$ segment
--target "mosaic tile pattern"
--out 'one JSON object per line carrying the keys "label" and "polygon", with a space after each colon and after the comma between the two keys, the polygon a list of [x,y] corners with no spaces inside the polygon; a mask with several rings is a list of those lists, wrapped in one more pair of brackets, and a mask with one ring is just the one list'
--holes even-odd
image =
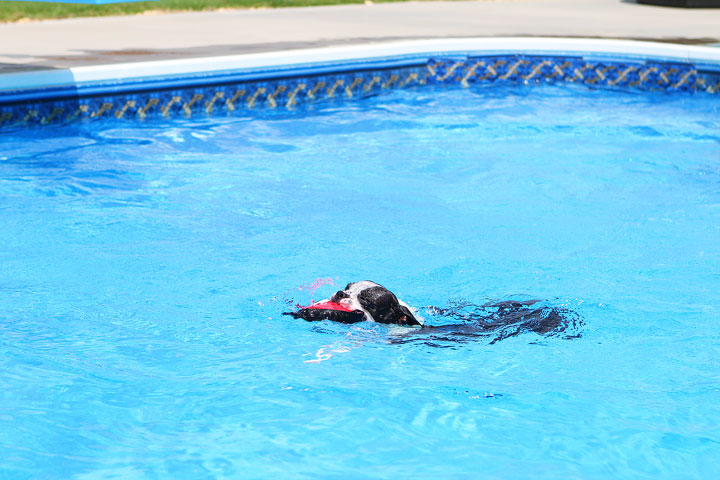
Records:
{"label": "mosaic tile pattern", "polygon": [[96,96],[67,100],[46,101],[16,105],[0,105],[0,127],[12,125],[48,125],[104,118],[129,119],[141,120],[182,116],[188,117],[200,115],[225,114],[263,109],[279,109],[292,110],[302,105],[323,102],[342,101],[376,95],[379,91],[421,85],[427,83],[428,69],[423,66],[396,69],[296,78],[195,87],[107,96]]}
{"label": "mosaic tile pattern", "polygon": [[589,61],[579,57],[563,57],[507,55],[460,58],[433,58],[425,65],[381,70],[278,79],[144,92],[11,104],[3,104],[0,96],[0,128],[12,126],[63,124],[105,118],[130,120],[246,113],[262,109],[292,110],[313,104],[345,101],[370,96],[386,90],[427,85],[453,85],[468,87],[507,83],[522,84],[549,83],[578,83],[593,87],[653,91],[720,94],[720,72],[701,72],[693,64],[646,62],[633,63]]}
{"label": "mosaic tile pattern", "polygon": [[429,83],[442,84],[459,84],[465,87],[474,85],[504,82],[511,83],[535,83],[556,82],[579,83],[591,86],[648,91],[720,93],[720,73],[699,72],[693,64],[649,62],[635,63],[589,61],[576,57],[559,57],[515,56],[473,57],[465,59],[431,59],[427,66],[430,72]]}

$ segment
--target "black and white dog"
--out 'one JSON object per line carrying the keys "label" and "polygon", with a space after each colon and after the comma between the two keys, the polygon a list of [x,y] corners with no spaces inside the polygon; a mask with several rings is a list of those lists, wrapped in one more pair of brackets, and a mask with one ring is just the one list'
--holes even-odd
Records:
{"label": "black and white dog", "polygon": [[345,289],[337,292],[329,299],[314,303],[295,312],[286,312],[285,314],[311,321],[329,320],[344,323],[354,323],[366,321],[407,326],[422,326],[423,324],[413,313],[410,307],[394,295],[391,291],[376,283],[369,281],[361,281],[348,284]]}
{"label": "black and white dog", "polygon": [[[480,337],[489,338],[491,343],[526,332],[532,332],[546,337],[562,335],[565,339],[578,338],[582,321],[576,313],[564,307],[552,305],[538,300],[509,300],[478,305],[470,303],[455,303],[449,308],[428,307],[428,314],[453,321],[449,324],[428,326],[416,312],[382,285],[369,281],[362,281],[349,284],[330,298],[284,314],[310,321],[328,320],[348,324],[366,321],[414,328],[406,333],[410,335],[430,335],[433,341],[464,341]],[[400,343],[412,340],[411,336],[394,341]]]}

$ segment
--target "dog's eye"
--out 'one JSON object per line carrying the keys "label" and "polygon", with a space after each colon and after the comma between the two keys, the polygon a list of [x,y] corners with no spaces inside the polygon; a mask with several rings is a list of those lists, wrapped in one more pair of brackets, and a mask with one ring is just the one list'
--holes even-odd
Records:
{"label": "dog's eye", "polygon": [[332,296],[331,300],[335,302],[345,298],[348,298],[349,296],[346,292],[342,291],[338,291]]}

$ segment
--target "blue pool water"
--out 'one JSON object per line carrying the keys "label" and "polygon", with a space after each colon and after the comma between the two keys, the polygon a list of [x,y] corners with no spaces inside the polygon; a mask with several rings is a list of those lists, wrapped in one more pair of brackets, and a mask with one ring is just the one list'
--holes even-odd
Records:
{"label": "blue pool water", "polygon": [[[717,97],[592,91],[584,88],[544,86],[470,90],[429,88],[400,91],[354,103],[320,105],[309,111],[140,123],[111,122],[5,132],[0,138],[0,475],[10,479],[190,478],[583,478],[715,478],[720,470],[720,101]],[[281,315],[295,304],[322,299],[352,280],[378,281],[419,310],[429,323],[444,323],[426,308],[530,297],[575,312],[582,322],[576,340],[525,333],[503,340],[394,342],[402,333],[380,325],[309,323]]]}

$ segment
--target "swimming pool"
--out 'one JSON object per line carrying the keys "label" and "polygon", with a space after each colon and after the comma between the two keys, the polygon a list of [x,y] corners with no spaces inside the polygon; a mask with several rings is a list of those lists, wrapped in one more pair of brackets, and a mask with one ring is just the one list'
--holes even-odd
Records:
{"label": "swimming pool", "polygon": [[[8,130],[0,138],[0,316],[3,388],[0,394],[0,472],[7,478],[309,478],[475,478],[479,475],[509,478],[707,478],[720,471],[718,353],[720,97],[711,94],[645,93],[630,89],[598,90],[583,84],[423,85],[379,92],[359,102],[331,102],[210,115],[125,122],[116,118]],[[352,280],[372,279],[389,287],[433,323],[443,322],[426,307],[532,297],[574,311],[582,321],[574,340],[525,333],[499,342],[393,341],[403,334],[381,325],[311,324],[281,315],[295,304],[326,297]]]}

